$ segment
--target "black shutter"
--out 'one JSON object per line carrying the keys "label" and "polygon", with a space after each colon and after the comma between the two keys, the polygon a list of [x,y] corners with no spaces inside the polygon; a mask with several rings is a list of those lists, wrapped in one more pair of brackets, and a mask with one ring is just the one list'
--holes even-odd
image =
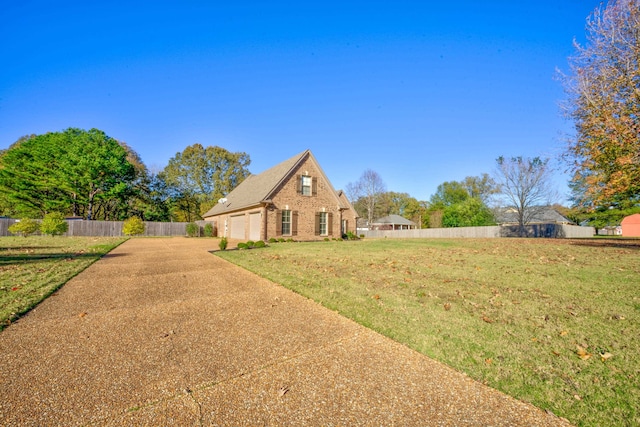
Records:
{"label": "black shutter", "polygon": [[278,235],[278,236],[282,234],[282,212],[281,210],[277,210],[276,213],[276,235]]}
{"label": "black shutter", "polygon": [[297,228],[298,222],[298,211],[292,211],[291,214],[291,233],[293,236],[297,236],[297,232],[298,232]]}
{"label": "black shutter", "polygon": [[333,233],[333,213],[329,212],[331,213],[328,213],[328,217],[327,222],[328,220],[327,227],[328,235],[332,235]]}
{"label": "black shutter", "polygon": [[302,194],[302,177],[301,175],[297,175],[296,178],[297,182],[296,186],[296,190],[298,194]]}
{"label": "black shutter", "polygon": [[317,179],[318,178],[314,177],[312,179],[312,196],[317,196]]}
{"label": "black shutter", "polygon": [[315,215],[315,234],[316,236],[320,235],[320,214],[318,211]]}

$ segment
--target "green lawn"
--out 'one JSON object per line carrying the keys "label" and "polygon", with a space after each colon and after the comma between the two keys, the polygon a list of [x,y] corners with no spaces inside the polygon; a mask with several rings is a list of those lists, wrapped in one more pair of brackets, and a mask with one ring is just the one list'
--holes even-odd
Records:
{"label": "green lawn", "polygon": [[19,237],[0,237],[0,331],[14,320],[34,307],[69,280],[102,256],[126,240],[122,238],[90,237],[56,237],[32,236],[27,238]]}
{"label": "green lawn", "polygon": [[640,258],[640,240],[453,239],[413,240],[380,239],[348,242],[276,243],[265,249],[217,252],[222,257],[317,301],[333,310],[510,395],[566,418],[580,426],[623,426],[640,425]]}

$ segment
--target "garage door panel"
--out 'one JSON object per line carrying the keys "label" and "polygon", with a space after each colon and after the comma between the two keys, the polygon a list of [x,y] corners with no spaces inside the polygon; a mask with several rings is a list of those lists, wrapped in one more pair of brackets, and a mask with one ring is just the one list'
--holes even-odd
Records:
{"label": "garage door panel", "polygon": [[250,214],[249,219],[250,219],[249,224],[249,239],[255,241],[260,240],[260,225],[261,215],[258,211],[258,213],[254,213]]}
{"label": "garage door panel", "polygon": [[244,214],[239,216],[234,216],[230,217],[231,222],[231,226],[230,237],[233,239],[238,239],[243,240],[245,237],[245,218]]}

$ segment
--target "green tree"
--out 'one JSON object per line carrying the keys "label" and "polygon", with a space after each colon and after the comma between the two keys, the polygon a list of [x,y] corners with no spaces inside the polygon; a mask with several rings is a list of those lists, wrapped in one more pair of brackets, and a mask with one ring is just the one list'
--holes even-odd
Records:
{"label": "green tree", "polygon": [[134,216],[129,218],[123,222],[123,230],[122,228],[123,234],[128,236],[139,235],[144,234],[146,226],[142,219],[138,217]]}
{"label": "green tree", "polygon": [[573,182],[577,184],[573,189],[579,205],[584,205],[590,209],[613,206],[621,208],[632,206],[640,201],[640,75],[640,2],[636,0],[611,0],[604,6],[600,6],[587,18],[587,44],[582,46],[575,42],[575,54],[569,58],[570,75],[560,75],[568,98],[564,106],[567,116],[574,121],[576,133],[566,152],[566,157],[574,173]]}
{"label": "green tree", "polygon": [[190,146],[170,159],[168,164],[161,174],[161,178],[166,183],[168,192],[173,200],[173,208],[179,219],[191,222],[198,219],[215,204],[217,200],[225,196],[245,179],[249,174],[248,167],[251,161],[248,154],[241,152],[232,153],[225,149],[217,146],[204,147],[200,144],[195,144]]}
{"label": "green tree", "polygon": [[495,181],[488,173],[484,173],[479,176],[467,176],[461,183],[467,191],[470,197],[479,199],[480,201],[486,205],[489,203],[489,199],[494,195],[498,193],[498,189]]}
{"label": "green tree", "polygon": [[455,181],[445,182],[437,187],[436,193],[431,196],[430,201],[432,208],[442,208],[463,202],[471,197],[463,183]]}
{"label": "green tree", "polygon": [[127,159],[127,151],[114,139],[97,129],[87,131],[73,128],[60,132],[52,132],[22,139],[11,146],[0,158],[0,190],[5,192],[6,201],[12,204],[17,212],[28,212],[38,216],[54,211],[82,215],[88,219],[92,219],[95,205],[104,201],[125,197],[135,177],[134,167]]}
{"label": "green tree", "polygon": [[464,181],[456,181],[444,182],[437,187],[436,193],[431,196],[427,216],[430,227],[459,227],[491,225],[495,223],[493,214],[486,203],[490,196],[496,192],[496,183],[487,173],[477,177],[467,176]]}
{"label": "green tree", "polygon": [[39,229],[39,223],[31,218],[22,218],[17,222],[8,227],[8,231],[14,234],[23,235],[21,236],[26,237],[31,234],[36,233]]}
{"label": "green tree", "polygon": [[462,227],[483,226],[494,225],[495,221],[492,211],[478,198],[474,197],[470,197],[463,201],[449,206],[444,209],[442,219],[442,225],[445,227]]}
{"label": "green tree", "polygon": [[41,233],[54,236],[64,234],[68,229],[68,225],[64,218],[62,214],[58,212],[53,212],[45,215],[43,219],[40,224],[40,229]]}

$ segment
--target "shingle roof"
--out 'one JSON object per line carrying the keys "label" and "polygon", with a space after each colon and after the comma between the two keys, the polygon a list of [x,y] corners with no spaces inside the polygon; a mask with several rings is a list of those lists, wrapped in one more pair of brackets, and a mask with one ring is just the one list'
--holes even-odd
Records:
{"label": "shingle roof", "polygon": [[202,216],[209,217],[230,211],[234,211],[256,205],[269,198],[271,194],[294,167],[302,161],[310,153],[309,149],[257,175],[250,175],[225,197],[225,203],[218,203]]}
{"label": "shingle roof", "polygon": [[403,217],[398,215],[392,214],[393,215],[386,216],[373,221],[373,224],[385,224],[406,225],[416,225],[415,223]]}
{"label": "shingle roof", "polygon": [[[571,221],[552,208],[548,207],[533,207],[529,213],[531,216],[528,223],[571,223]],[[504,224],[513,223],[518,224],[518,219],[517,212],[514,210],[502,210],[497,215],[497,221]]]}

